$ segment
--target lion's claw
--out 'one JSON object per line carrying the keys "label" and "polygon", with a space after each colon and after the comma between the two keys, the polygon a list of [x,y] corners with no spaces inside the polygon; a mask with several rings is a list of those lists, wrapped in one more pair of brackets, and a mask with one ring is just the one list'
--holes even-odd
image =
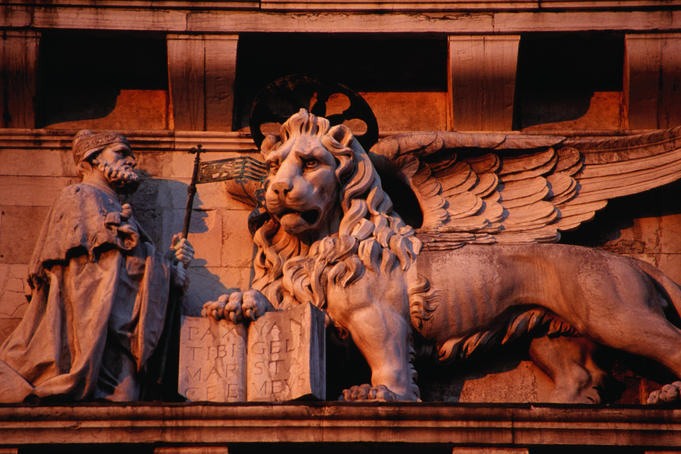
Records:
{"label": "lion's claw", "polygon": [[360,385],[356,385],[344,390],[338,400],[351,401],[355,401],[359,400],[368,401],[395,401],[399,400],[398,396],[384,385],[372,386],[368,384],[364,384]]}
{"label": "lion's claw", "polygon": [[676,381],[672,383],[664,385],[660,390],[656,390],[651,392],[647,400],[647,404],[658,404],[677,403],[681,402],[681,381]]}
{"label": "lion's claw", "polygon": [[225,319],[237,323],[255,320],[269,311],[274,310],[273,306],[263,294],[256,290],[251,289],[244,292],[237,291],[230,294],[220,296],[217,301],[211,301],[204,304],[201,312],[202,316],[215,318],[217,320]]}

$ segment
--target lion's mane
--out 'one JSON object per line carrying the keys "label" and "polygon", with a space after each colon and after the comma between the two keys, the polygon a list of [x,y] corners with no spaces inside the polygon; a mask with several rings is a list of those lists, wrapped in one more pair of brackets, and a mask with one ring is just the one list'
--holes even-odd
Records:
{"label": "lion's mane", "polygon": [[[281,126],[281,140],[270,135],[262,144],[262,153],[266,155],[302,134],[316,136],[337,161],[336,180],[339,186],[338,199],[342,214],[338,233],[314,240],[311,244],[285,232],[273,218],[268,220],[253,234],[257,250],[254,262],[255,275],[252,287],[264,292],[275,306],[283,309],[295,304],[309,302],[322,309],[326,306],[326,286],[328,282],[346,287],[362,277],[367,269],[387,275],[397,266],[406,271],[415,260],[421,248],[421,242],[415,235],[412,227],[405,224],[395,211],[388,195],[383,190],[380,179],[369,157],[348,128],[342,125],[331,127],[329,121],[301,109]],[[434,296],[426,279],[418,277],[407,283],[412,321],[418,328],[434,308]]]}

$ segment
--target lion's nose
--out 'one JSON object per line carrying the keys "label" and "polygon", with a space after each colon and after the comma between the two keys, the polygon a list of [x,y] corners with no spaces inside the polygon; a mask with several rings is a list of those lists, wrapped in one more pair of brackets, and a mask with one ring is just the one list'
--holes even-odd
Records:
{"label": "lion's nose", "polygon": [[290,182],[284,181],[278,181],[272,184],[272,189],[274,193],[280,196],[286,196],[291,189],[291,185]]}

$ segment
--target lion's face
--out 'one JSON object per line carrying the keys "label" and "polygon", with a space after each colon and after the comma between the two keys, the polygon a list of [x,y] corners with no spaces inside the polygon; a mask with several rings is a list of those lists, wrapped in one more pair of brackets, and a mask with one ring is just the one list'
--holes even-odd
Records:
{"label": "lion's face", "polygon": [[333,220],[332,215],[337,204],[338,192],[338,184],[335,174],[337,164],[334,158],[317,137],[309,135],[297,135],[266,155],[270,171],[265,196],[266,208],[272,217],[278,221],[285,232],[297,236],[322,233],[328,230]]}

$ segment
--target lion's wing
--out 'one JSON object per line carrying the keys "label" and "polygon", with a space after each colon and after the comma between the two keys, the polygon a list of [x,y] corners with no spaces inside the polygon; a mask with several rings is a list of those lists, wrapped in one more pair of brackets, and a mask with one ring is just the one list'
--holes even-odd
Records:
{"label": "lion's wing", "polygon": [[603,138],[568,138],[557,136],[444,132],[413,133],[393,136],[383,139],[372,148],[372,154],[383,157],[374,159],[383,170],[393,172],[411,187],[418,201],[423,217],[420,234],[431,239],[429,246],[447,248],[469,243],[522,242],[553,242],[559,239],[561,230],[573,229],[594,216],[595,212],[605,207],[609,199],[641,192],[681,178],[681,127],[643,134]]}

